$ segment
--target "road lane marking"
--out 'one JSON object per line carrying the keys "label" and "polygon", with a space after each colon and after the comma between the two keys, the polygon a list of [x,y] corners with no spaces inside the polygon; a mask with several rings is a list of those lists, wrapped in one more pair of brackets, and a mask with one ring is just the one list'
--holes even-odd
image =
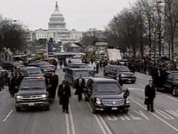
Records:
{"label": "road lane marking", "polygon": [[166,112],[167,112],[177,118],[178,118],[178,111],[177,113],[175,109],[175,111],[171,110],[166,110]]}
{"label": "road lane marking", "polygon": [[11,114],[12,114],[13,110],[11,110],[3,120],[4,123],[7,119],[8,119]]}
{"label": "road lane marking", "polygon": [[73,118],[72,111],[71,110],[71,106],[69,104],[69,115],[71,123],[72,133],[73,134],[75,134],[75,130]]}
{"label": "road lane marking", "polygon": [[141,110],[137,111],[135,110],[134,112],[141,116],[147,120],[149,120],[149,119]]}
{"label": "road lane marking", "polygon": [[106,129],[108,133],[106,134],[112,134],[112,133],[108,126],[104,120],[100,115],[98,115],[103,124]]}
{"label": "road lane marking", "polygon": [[[178,129],[176,128],[172,125],[157,115],[153,113],[149,112],[151,114],[161,121],[168,126],[177,132],[178,132]],[[145,110],[146,110],[146,108],[136,101],[131,98],[130,98],[133,102]]]}
{"label": "road lane marking", "polygon": [[[99,117],[97,115],[93,114],[93,115],[97,122],[99,126],[102,131],[103,134],[108,134],[104,128],[104,127],[99,119]],[[92,109],[89,103],[90,102],[87,103],[90,110],[92,113]],[[112,134],[112,133],[111,132],[111,134]]]}
{"label": "road lane marking", "polygon": [[126,120],[122,117],[119,118],[124,121]]}
{"label": "road lane marking", "polygon": [[156,110],[156,113],[160,114],[162,116],[166,119],[169,120],[173,120],[174,118],[170,115],[161,110]]}
{"label": "road lane marking", "polygon": [[66,120],[66,126],[67,134],[70,134],[69,122],[69,118],[67,114],[65,114]]}
{"label": "road lane marking", "polygon": [[117,118],[113,115],[109,116],[108,114],[107,116],[108,120],[113,121],[117,121]]}
{"label": "road lane marking", "polygon": [[134,120],[142,120],[142,119],[133,115],[129,113],[127,114]]}
{"label": "road lane marking", "polygon": [[127,120],[131,120],[129,117],[124,115],[123,117]]}
{"label": "road lane marking", "polygon": [[165,95],[166,97],[178,102],[178,100],[174,98],[167,95]]}

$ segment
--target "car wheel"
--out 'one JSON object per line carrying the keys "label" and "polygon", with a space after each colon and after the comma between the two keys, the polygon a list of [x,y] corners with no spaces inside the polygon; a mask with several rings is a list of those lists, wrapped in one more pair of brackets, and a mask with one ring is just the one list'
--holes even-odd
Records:
{"label": "car wheel", "polygon": [[48,111],[50,110],[50,106],[49,103],[46,107],[45,105],[45,110]]}
{"label": "car wheel", "polygon": [[21,112],[21,108],[20,107],[16,107],[16,112]]}
{"label": "car wheel", "polygon": [[173,87],[172,94],[173,96],[177,96],[178,90],[178,88],[177,87]]}
{"label": "car wheel", "polygon": [[106,78],[107,75],[104,71],[104,75]]}
{"label": "car wheel", "polygon": [[97,111],[94,105],[92,105],[92,113],[95,114],[97,113]]}
{"label": "car wheel", "polygon": [[87,97],[85,95],[85,101],[88,102],[89,101]]}
{"label": "car wheel", "polygon": [[128,113],[129,111],[129,109],[123,109],[123,113]]}
{"label": "car wheel", "polygon": [[137,81],[133,80],[135,81],[132,81],[132,85],[133,84]]}

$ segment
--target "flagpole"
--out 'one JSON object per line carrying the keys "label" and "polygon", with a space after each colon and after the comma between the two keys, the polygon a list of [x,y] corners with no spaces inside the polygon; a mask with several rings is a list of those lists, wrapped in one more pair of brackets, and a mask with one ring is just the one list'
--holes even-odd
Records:
{"label": "flagpole", "polygon": [[48,58],[48,43],[46,43],[46,47],[47,55],[47,60]]}

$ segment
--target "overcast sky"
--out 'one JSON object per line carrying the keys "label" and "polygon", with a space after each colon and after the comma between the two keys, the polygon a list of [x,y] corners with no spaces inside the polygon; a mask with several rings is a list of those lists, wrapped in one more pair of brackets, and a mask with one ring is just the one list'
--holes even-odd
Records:
{"label": "overcast sky", "polygon": [[55,8],[55,2],[57,1],[59,6],[59,9],[63,15],[65,19],[67,29],[74,29],[82,31],[88,30],[90,28],[104,29],[104,28],[109,22],[113,17],[116,14],[122,10],[123,8],[130,7],[129,1],[133,4],[136,0],[0,0],[0,14],[4,17],[6,17],[11,18],[15,20],[19,20],[30,29],[33,30],[40,28],[42,28],[47,29],[49,20],[50,17]]}

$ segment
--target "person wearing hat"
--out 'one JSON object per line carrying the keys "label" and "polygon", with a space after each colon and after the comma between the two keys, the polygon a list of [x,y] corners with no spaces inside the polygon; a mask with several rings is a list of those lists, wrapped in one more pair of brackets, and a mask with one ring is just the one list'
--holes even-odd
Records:
{"label": "person wearing hat", "polygon": [[156,97],[156,93],[155,86],[153,84],[153,80],[149,80],[149,84],[147,86],[146,84],[145,91],[145,100],[144,104],[147,105],[147,110],[150,111],[151,109],[151,112],[154,112],[154,98]]}

